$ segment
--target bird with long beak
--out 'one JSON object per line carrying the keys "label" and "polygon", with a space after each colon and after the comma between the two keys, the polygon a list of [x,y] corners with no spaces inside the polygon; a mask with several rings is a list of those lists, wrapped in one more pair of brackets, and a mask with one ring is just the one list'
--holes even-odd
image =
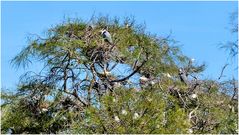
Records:
{"label": "bird with long beak", "polygon": [[188,82],[187,75],[184,69],[180,68],[179,71],[179,75],[181,82],[182,82],[188,85]]}
{"label": "bird with long beak", "polygon": [[101,34],[105,41],[111,44],[113,44],[112,37],[111,39],[111,35],[106,29],[102,29],[101,32]]}

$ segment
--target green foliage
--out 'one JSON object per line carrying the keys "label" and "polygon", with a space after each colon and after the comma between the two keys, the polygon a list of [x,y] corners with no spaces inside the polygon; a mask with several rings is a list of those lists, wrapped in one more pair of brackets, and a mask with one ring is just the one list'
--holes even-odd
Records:
{"label": "green foliage", "polygon": [[[127,17],[122,21],[118,18],[110,18],[106,16],[101,16],[97,17],[93,16],[89,23],[78,19],[70,19],[49,29],[44,37],[37,36],[31,38],[28,46],[19,53],[12,61],[13,65],[26,67],[30,62],[35,61],[44,62],[44,67],[40,73],[28,72],[21,77],[15,94],[11,94],[2,92],[2,121],[1,125],[3,133],[7,133],[10,128],[13,129],[13,133],[110,133],[141,133],[150,134],[163,133],[167,134],[206,133],[236,133],[238,115],[236,93],[238,89],[233,80],[222,83],[212,80],[201,80],[198,76],[205,68],[205,64],[197,65],[188,57],[182,54],[180,47],[176,45],[174,39],[159,37],[145,31],[145,25],[140,25],[136,24],[134,18]],[[110,33],[114,44],[109,43],[101,36],[101,31],[105,27]],[[187,83],[183,82],[179,69],[185,70],[185,76]]]}
{"label": "green foliage", "polygon": [[164,92],[156,89],[151,91],[147,90],[137,91],[134,89],[125,90],[123,89],[117,89],[114,94],[114,98],[112,95],[105,95],[102,99],[100,106],[95,107],[91,107],[85,110],[86,111],[86,115],[84,119],[81,123],[75,123],[75,133],[138,133],[143,133],[147,134],[151,133],[187,133],[187,129],[190,125],[187,119],[186,112],[182,109],[177,106],[171,106],[171,104],[175,104],[173,100],[166,96],[170,95],[163,95]]}

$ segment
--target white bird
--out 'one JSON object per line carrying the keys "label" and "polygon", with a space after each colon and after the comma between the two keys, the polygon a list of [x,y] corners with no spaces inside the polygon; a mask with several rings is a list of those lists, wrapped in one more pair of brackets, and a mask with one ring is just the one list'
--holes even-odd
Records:
{"label": "white bird", "polygon": [[128,23],[126,23],[125,26],[125,28],[129,28],[130,27]]}
{"label": "white bird", "polygon": [[188,129],[188,131],[191,135],[193,132],[193,131],[190,127],[190,129]]}
{"label": "white bird", "polygon": [[168,73],[165,75],[169,78],[173,77]]}
{"label": "white bird", "polygon": [[193,58],[192,57],[191,62],[194,62],[196,60]]}
{"label": "white bird", "polygon": [[154,85],[156,83],[153,79],[151,82],[150,80],[151,85]]}
{"label": "white bird", "polygon": [[113,44],[112,37],[111,39],[111,35],[106,29],[102,29],[104,30],[101,30],[101,34],[102,36],[105,40],[106,41],[110,43],[111,44]]}
{"label": "white bird", "polygon": [[63,120],[67,120],[67,119],[64,115],[62,118]]}
{"label": "white bird", "polygon": [[139,118],[139,114],[138,113],[134,113],[133,119],[138,119]]}
{"label": "white bird", "polygon": [[114,118],[116,122],[120,122],[120,120],[118,116],[114,116]]}
{"label": "white bird", "polygon": [[122,85],[118,82],[114,82],[114,87],[117,88],[121,86]]}
{"label": "white bird", "polygon": [[47,112],[49,110],[46,108],[42,108],[42,112]]}
{"label": "white bird", "polygon": [[194,99],[197,98],[197,94],[193,94],[190,96]]}
{"label": "white bird", "polygon": [[149,80],[149,79],[144,76],[141,76],[140,78],[140,82],[141,81],[145,82]]}
{"label": "white bird", "polygon": [[127,115],[127,111],[126,110],[122,110],[122,112],[120,112],[124,115]]}
{"label": "white bird", "polygon": [[130,24],[127,22],[124,24],[126,29],[129,28],[133,27],[132,26],[132,23]]}

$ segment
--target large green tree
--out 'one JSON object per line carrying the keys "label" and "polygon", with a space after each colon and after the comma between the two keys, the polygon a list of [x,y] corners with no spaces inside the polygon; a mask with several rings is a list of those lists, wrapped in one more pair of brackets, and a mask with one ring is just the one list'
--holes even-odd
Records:
{"label": "large green tree", "polygon": [[[1,131],[4,133],[10,132],[15,133],[236,133],[237,126],[237,87],[236,80],[222,83],[211,80],[203,80],[198,77],[205,67],[204,65],[198,65],[191,59],[182,54],[179,47],[175,46],[175,41],[168,37],[159,37],[150,33],[145,31],[145,26],[136,24],[134,19],[126,17],[123,21],[117,18],[102,17],[94,17],[89,21],[84,21],[77,19],[70,19],[49,29],[45,36],[32,36],[28,46],[21,51],[12,61],[17,67],[21,66],[25,67],[32,62],[36,61],[44,64],[43,69],[38,73],[29,71],[21,77],[16,93],[14,94],[2,91],[2,98],[4,101],[2,105],[2,116]],[[102,29],[107,30],[111,35],[112,41],[111,43],[107,37],[103,36]]]}

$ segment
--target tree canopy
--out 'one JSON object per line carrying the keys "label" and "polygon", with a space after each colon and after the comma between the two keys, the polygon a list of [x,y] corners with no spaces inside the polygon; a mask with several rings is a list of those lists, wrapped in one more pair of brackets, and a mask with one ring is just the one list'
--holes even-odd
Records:
{"label": "tree canopy", "polygon": [[[208,80],[199,78],[199,74],[205,69],[205,65],[196,63],[193,59],[183,55],[176,43],[170,36],[166,37],[161,37],[145,31],[145,25],[137,24],[134,18],[127,17],[122,20],[116,17],[112,18],[105,16],[94,17],[89,21],[84,21],[80,19],[69,19],[47,30],[45,36],[33,35],[29,43],[11,62],[17,67],[26,67],[34,61],[44,63],[43,69],[38,73],[30,71],[25,73],[20,79],[16,93],[13,94],[3,90],[1,94],[3,100],[2,109],[2,120],[1,129],[2,133],[105,133],[162,133],[238,133],[237,115],[238,97],[237,93],[238,89],[235,79],[222,82],[215,80]],[[109,42],[102,34],[103,29],[111,34],[112,42]]]}

